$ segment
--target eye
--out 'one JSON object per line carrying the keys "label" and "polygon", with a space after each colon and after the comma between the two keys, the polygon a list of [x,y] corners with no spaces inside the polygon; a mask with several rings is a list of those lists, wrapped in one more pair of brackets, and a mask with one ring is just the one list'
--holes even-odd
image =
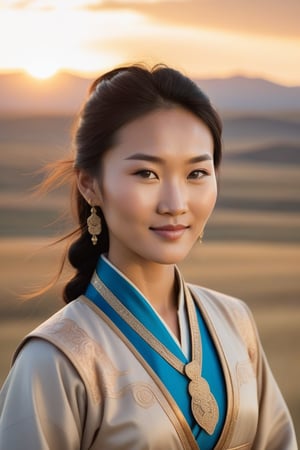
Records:
{"label": "eye", "polygon": [[200,169],[192,171],[189,175],[188,178],[189,179],[197,180],[200,179],[205,176],[209,174],[208,173],[207,171],[202,169]]}
{"label": "eye", "polygon": [[152,171],[148,169],[143,169],[145,170],[140,170],[136,172],[135,171],[135,175],[137,175],[144,179],[156,179],[158,178],[156,174]]}

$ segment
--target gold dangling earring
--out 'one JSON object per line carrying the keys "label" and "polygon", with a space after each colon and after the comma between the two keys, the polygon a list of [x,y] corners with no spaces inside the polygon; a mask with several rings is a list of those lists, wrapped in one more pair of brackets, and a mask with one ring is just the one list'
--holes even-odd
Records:
{"label": "gold dangling earring", "polygon": [[204,231],[202,231],[199,236],[198,239],[198,241],[201,245],[203,241]]}
{"label": "gold dangling earring", "polygon": [[97,236],[101,234],[102,229],[101,222],[101,218],[97,215],[97,211],[95,207],[91,205],[91,215],[87,218],[87,222],[88,232],[92,235],[91,240],[93,245],[96,245],[98,241],[98,237]]}

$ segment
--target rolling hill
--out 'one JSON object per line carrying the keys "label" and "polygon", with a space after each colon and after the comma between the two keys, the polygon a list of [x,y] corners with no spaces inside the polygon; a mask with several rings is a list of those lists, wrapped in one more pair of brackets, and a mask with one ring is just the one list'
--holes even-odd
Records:
{"label": "rolling hill", "polygon": [[[48,80],[35,80],[28,75],[21,73],[0,75],[0,115],[15,114],[21,115],[40,114],[73,114],[78,111],[83,100],[87,93],[88,87],[91,83],[92,79],[82,78],[65,73],[61,73]],[[219,111],[243,113],[279,111],[300,111],[300,87],[288,87],[276,84],[263,79],[237,76],[231,78],[217,79],[209,79],[195,80],[208,95]]]}

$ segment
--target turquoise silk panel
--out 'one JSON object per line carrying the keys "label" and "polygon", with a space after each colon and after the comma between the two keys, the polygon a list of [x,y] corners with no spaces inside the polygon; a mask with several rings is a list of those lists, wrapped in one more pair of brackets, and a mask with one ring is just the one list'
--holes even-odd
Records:
{"label": "turquoise silk panel", "polygon": [[[201,334],[202,344],[202,375],[208,382],[219,407],[219,420],[212,436],[208,434],[196,423],[191,411],[191,404],[188,389],[189,380],[166,362],[158,353],[149,346],[139,334],[134,331],[104,299],[90,283],[85,295],[99,307],[115,324],[133,345],[154,371],[164,384],[180,408],[193,433],[201,450],[209,450],[215,447],[224,424],[227,404],[225,384],[221,366],[213,343],[205,323],[200,312],[197,307],[197,316]],[[96,269],[98,276],[101,280],[119,300],[140,322],[184,364],[189,362],[179,346],[144,296],[103,258],[100,258]]]}

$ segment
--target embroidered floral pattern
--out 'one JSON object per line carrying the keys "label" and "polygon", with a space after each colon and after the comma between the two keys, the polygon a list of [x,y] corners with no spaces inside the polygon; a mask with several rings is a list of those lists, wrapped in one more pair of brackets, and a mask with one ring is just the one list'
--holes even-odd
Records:
{"label": "embroidered floral pattern", "polygon": [[[94,340],[74,321],[70,319],[61,317],[61,318],[56,315],[55,320],[51,320],[38,329],[38,333],[41,337],[45,337],[55,344],[70,357],[71,361],[75,363],[80,373],[92,392],[92,396],[95,402],[101,402],[101,389],[107,392],[113,392],[118,378],[126,373],[117,369],[113,364],[110,358],[101,346]],[[105,380],[99,380],[100,373],[97,369],[97,362],[101,361],[101,365],[105,367]]]}

